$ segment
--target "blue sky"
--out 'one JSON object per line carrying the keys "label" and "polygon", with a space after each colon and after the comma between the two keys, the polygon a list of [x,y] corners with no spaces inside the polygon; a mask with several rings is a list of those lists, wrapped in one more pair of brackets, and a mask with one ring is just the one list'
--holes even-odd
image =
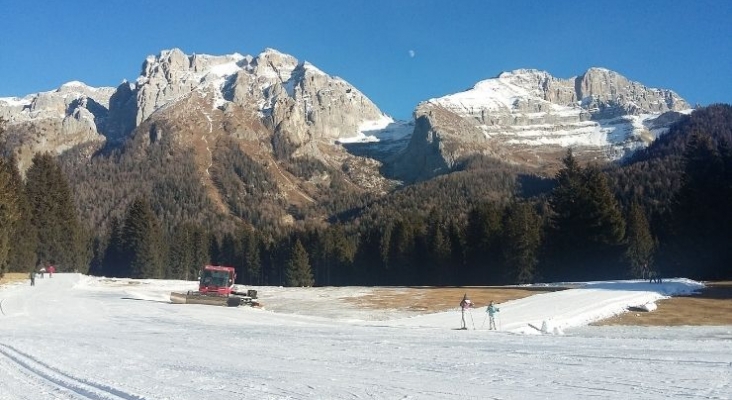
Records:
{"label": "blue sky", "polygon": [[372,99],[384,112],[401,119],[409,118],[418,102],[463,90],[506,70],[536,67],[562,79],[577,75],[594,66],[609,68],[646,86],[672,89],[693,104],[732,103],[732,1],[681,0],[550,1],[432,0],[304,1],[259,0],[199,1],[78,0],[73,2],[4,1],[0,17],[3,37],[0,41],[0,97],[19,96],[53,89],[68,81],[79,80],[93,86],[117,86],[123,79],[133,80],[138,76],[145,57],[176,46],[187,53],[227,54],[236,52],[255,55],[268,46],[310,62],[327,73],[346,79]]}

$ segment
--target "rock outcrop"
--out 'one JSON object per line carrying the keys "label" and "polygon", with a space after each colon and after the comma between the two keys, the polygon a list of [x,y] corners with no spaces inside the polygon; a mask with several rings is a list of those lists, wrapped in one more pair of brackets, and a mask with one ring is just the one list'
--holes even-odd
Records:
{"label": "rock outcrop", "polygon": [[77,81],[64,84],[56,90],[38,93],[19,98],[0,98],[0,117],[7,122],[6,147],[16,153],[21,171],[26,170],[35,152],[48,152],[59,154],[75,146],[92,142],[102,142],[106,139],[102,136],[108,116],[109,101],[114,92],[114,88],[94,88]]}
{"label": "rock outcrop", "polygon": [[371,101],[354,87],[342,79],[328,75],[307,62],[300,62],[291,56],[269,48],[255,57],[236,54],[224,56],[186,55],[177,49],[162,52],[158,57],[147,57],[142,73],[136,84],[137,96],[137,107],[136,124],[138,125],[161,107],[168,106],[177,99],[195,90],[203,91],[214,96],[214,107],[222,109],[229,103],[258,112],[278,134],[285,135],[292,144],[299,146],[313,140],[334,140],[358,136],[361,125],[373,121],[385,119],[392,123]]}
{"label": "rock outcrop", "polygon": [[[316,143],[323,142],[333,146],[337,140],[363,137],[364,126],[372,130],[387,126],[394,121],[383,113],[364,95],[346,81],[326,74],[311,64],[269,48],[255,57],[236,54],[217,56],[200,54],[188,55],[178,49],[162,51],[158,56],[148,56],[143,64],[141,73],[135,82],[124,82],[116,88],[92,88],[79,82],[65,84],[55,91],[40,93],[22,98],[0,98],[0,116],[8,121],[10,147],[18,154],[22,142],[24,153],[31,155],[39,151],[61,152],[76,145],[107,140],[111,143],[122,143],[139,127],[157,112],[167,109],[197,104],[196,108],[176,111],[175,115],[190,114],[212,121],[213,114],[221,114],[221,124],[231,127],[255,116],[282,142],[287,142],[294,156],[300,155],[321,156]],[[193,95],[206,97],[208,106],[186,100]],[[251,139],[262,138],[249,132],[239,130],[233,134]],[[26,140],[32,132],[36,132],[37,140]]]}
{"label": "rock outcrop", "polygon": [[468,91],[429,100],[418,105],[414,113],[417,124],[410,143],[402,156],[391,162],[390,169],[394,174],[407,180],[424,179],[450,170],[458,160],[474,154],[484,154],[507,161],[539,167],[554,166],[567,147],[574,148],[579,155],[586,154],[596,159],[616,160],[644,146],[661,134],[684,112],[690,112],[690,106],[675,93],[669,90],[648,88],[607,69],[592,68],[582,75],[567,79],[555,78],[545,71],[531,70],[519,70],[503,73],[495,78],[481,81]]}

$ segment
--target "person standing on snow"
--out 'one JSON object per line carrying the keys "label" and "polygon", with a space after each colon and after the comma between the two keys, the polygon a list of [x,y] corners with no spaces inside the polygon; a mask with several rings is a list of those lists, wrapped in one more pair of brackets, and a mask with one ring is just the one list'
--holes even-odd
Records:
{"label": "person standing on snow", "polygon": [[459,329],[467,329],[467,327],[465,319],[465,311],[469,309],[473,305],[470,299],[467,298],[467,294],[465,293],[463,298],[460,303],[461,311],[461,328]]}
{"label": "person standing on snow", "polygon": [[49,277],[52,278],[53,274],[55,271],[55,267],[54,265],[50,265],[48,268]]}
{"label": "person standing on snow", "polygon": [[30,280],[30,284],[31,286],[35,286],[35,271],[33,270],[31,270],[29,276]]}
{"label": "person standing on snow", "polygon": [[489,316],[489,330],[497,330],[495,322],[495,314],[501,310],[495,306],[493,302],[494,301],[491,301],[486,310]]}

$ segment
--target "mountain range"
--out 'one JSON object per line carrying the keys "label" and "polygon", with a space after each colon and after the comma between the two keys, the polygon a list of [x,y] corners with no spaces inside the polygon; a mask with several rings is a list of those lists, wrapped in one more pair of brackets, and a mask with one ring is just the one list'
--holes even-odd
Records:
{"label": "mountain range", "polygon": [[[21,173],[28,168],[36,152],[52,152],[63,161],[80,204],[101,204],[90,208],[84,216],[93,226],[104,224],[139,192],[159,199],[158,212],[197,220],[211,215],[234,216],[255,223],[291,223],[303,210],[321,207],[319,213],[327,217],[323,207],[339,210],[337,203],[345,198],[375,198],[400,187],[450,173],[471,157],[485,157],[540,175],[552,174],[568,147],[580,158],[602,162],[623,159],[656,139],[692,107],[671,90],[650,88],[607,69],[593,68],[575,77],[561,80],[543,71],[520,68],[477,83],[471,89],[418,103],[411,121],[395,121],[353,85],[292,56],[268,48],[257,56],[187,54],[176,48],[145,59],[140,76],[133,82],[124,81],[117,87],[94,88],[77,81],[64,84],[55,90],[20,97],[0,98],[0,117],[6,121],[5,151],[15,153]],[[251,214],[253,204],[269,211]]]}

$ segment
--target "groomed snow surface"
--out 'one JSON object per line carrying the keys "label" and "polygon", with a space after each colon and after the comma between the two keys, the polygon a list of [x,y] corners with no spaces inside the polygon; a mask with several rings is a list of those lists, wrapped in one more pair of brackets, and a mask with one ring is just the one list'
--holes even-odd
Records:
{"label": "groomed snow surface", "polygon": [[[195,282],[95,278],[77,274],[60,274],[37,280],[33,288],[27,282],[0,287],[0,399],[111,399],[115,400],[186,399],[667,399],[671,398],[732,399],[732,326],[708,327],[593,327],[586,324],[633,307],[649,305],[666,296],[697,291],[702,285],[682,278],[655,284],[638,281],[598,282],[499,304],[498,331],[487,331],[485,307],[466,312],[469,330],[461,330],[459,309],[422,315],[391,310],[366,310],[344,299],[373,293],[373,288],[299,288],[257,287],[263,309],[169,304],[169,291],[196,289]],[[545,326],[545,335],[527,325]]]}

